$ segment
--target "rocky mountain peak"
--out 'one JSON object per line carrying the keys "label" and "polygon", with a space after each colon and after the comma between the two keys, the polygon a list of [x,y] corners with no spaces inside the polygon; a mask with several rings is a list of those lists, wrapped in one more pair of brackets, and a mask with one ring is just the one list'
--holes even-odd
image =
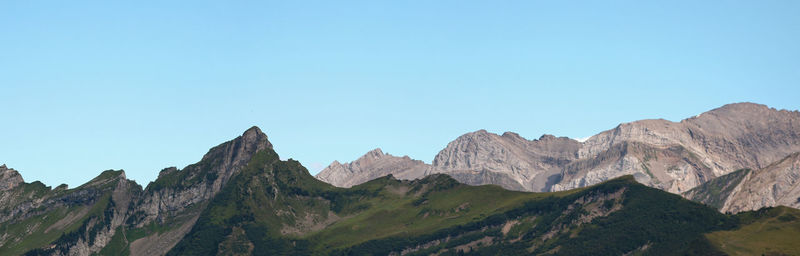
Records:
{"label": "rocky mountain peak", "polygon": [[514,132],[506,131],[500,136],[505,137],[506,137],[518,139],[523,138],[523,137],[519,135],[520,134]]}
{"label": "rocky mountain peak", "polygon": [[175,172],[180,171],[175,167],[169,167],[162,169],[159,173],[158,178],[160,178],[166,175],[168,175]]}
{"label": "rocky mountain peak", "polygon": [[10,190],[16,187],[24,182],[22,177],[16,170],[8,168],[5,164],[0,165],[0,191],[5,191]]}
{"label": "rocky mountain peak", "polygon": [[167,168],[161,171],[157,180],[148,185],[140,206],[145,215],[136,225],[140,225],[157,220],[161,221],[165,218],[188,209],[193,205],[206,201],[216,195],[231,178],[235,174],[241,171],[258,152],[271,151],[273,147],[268,138],[258,127],[254,126],[245,131],[242,135],[210,149],[198,163],[187,166],[181,170],[173,167]]}
{"label": "rocky mountain peak", "polygon": [[544,134],[537,140],[553,140],[557,138],[553,135],[548,134]]}
{"label": "rocky mountain peak", "polygon": [[383,151],[379,148],[376,148],[366,153],[363,157],[368,157],[376,159],[379,158],[383,157],[385,155]]}
{"label": "rocky mountain peak", "polygon": [[467,135],[485,135],[490,133],[486,130],[484,129],[480,129],[478,130],[470,133],[464,134]]}
{"label": "rocky mountain peak", "polygon": [[218,146],[211,149],[203,158],[204,159],[216,156],[216,153],[221,153],[218,151],[226,151],[226,152],[233,162],[241,162],[249,159],[254,153],[268,148],[272,150],[273,146],[269,141],[267,135],[262,132],[256,125],[247,130],[240,136],[230,141],[223,143]]}
{"label": "rocky mountain peak", "polygon": [[271,143],[269,142],[266,134],[262,132],[260,128],[255,125],[244,132],[242,136],[243,142],[246,144],[250,144],[254,146],[262,149],[264,148],[268,148],[272,149],[273,147]]}
{"label": "rocky mountain peak", "polygon": [[124,170],[106,170],[96,177],[91,180],[87,183],[81,186],[96,186],[100,184],[104,184],[108,183],[123,180],[121,181],[127,180]]}
{"label": "rocky mountain peak", "polygon": [[750,114],[768,111],[771,110],[776,110],[765,105],[755,103],[747,102],[743,102],[739,103],[735,103],[727,104],[715,109],[709,111],[706,113],[713,114],[720,114],[737,115]]}
{"label": "rocky mountain peak", "polygon": [[460,136],[450,143],[463,143],[475,141],[481,141],[486,140],[492,137],[492,135],[497,136],[496,134],[490,133],[483,129],[481,129],[476,131],[467,133]]}
{"label": "rocky mountain peak", "polygon": [[[778,110],[759,104],[745,102],[726,105],[678,122],[661,119],[647,119],[619,124],[613,128],[580,141],[568,138],[545,134],[537,139],[529,140],[513,132],[504,132],[501,136],[482,129],[461,135],[451,142],[435,156],[429,169],[422,174],[445,173],[468,185],[497,184],[510,189],[536,191],[571,189],[590,185],[622,175],[632,175],[645,184],[676,193],[683,192],[711,179],[742,168],[761,169],[791,153],[800,151],[800,112],[794,111]],[[374,163],[366,164],[360,159],[351,163],[359,168],[359,173],[368,171]],[[377,154],[368,153],[363,159],[377,159]],[[345,174],[352,173],[353,168],[340,168]],[[387,170],[400,168],[389,168],[384,161],[380,168]],[[384,170],[375,172],[388,174]]]}
{"label": "rocky mountain peak", "polygon": [[384,153],[379,147],[368,152],[353,162],[343,164],[335,161],[316,175],[317,179],[327,182],[335,186],[344,187],[348,187],[390,174],[399,179],[414,179],[422,176],[430,166],[421,161],[412,159],[406,156],[399,157]]}

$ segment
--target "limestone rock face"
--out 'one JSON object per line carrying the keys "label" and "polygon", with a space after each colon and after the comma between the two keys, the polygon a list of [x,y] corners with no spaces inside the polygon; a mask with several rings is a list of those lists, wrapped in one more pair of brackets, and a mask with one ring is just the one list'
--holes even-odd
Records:
{"label": "limestone rock face", "polygon": [[[681,147],[685,157],[671,161],[664,162],[660,159],[651,157],[653,153],[633,157],[644,164],[633,169],[611,168],[600,166],[562,172],[562,180],[552,190],[564,190],[592,184],[632,172],[641,173],[637,177],[638,181],[676,193],[684,192],[715,177],[743,168],[759,169],[792,153],[800,151],[800,115],[797,111],[775,110],[763,105],[748,103],[740,103],[727,105],[679,122],[672,122],[665,120],[646,120],[623,124],[594,136],[585,141],[578,153],[580,159],[591,159],[602,155],[617,144],[634,143],[646,145],[663,154],[671,148]],[[646,174],[657,181],[649,182],[642,174]],[[587,181],[582,183],[575,180]]]}
{"label": "limestone rock face", "polygon": [[680,145],[658,146],[637,142],[627,141],[614,145],[609,149],[594,156],[579,159],[564,166],[560,183],[554,184],[551,188],[552,192],[588,186],[623,175],[633,175],[637,181],[646,185],[675,193],[690,189],[702,183],[711,178],[715,177],[711,169],[706,166],[689,151]]}
{"label": "limestone rock face", "polygon": [[142,201],[136,210],[144,212],[146,217],[138,222],[139,226],[145,225],[156,219],[160,221],[179,213],[191,206],[208,200],[218,193],[231,177],[248,163],[256,152],[273,147],[266,135],[257,127],[252,127],[233,140],[221,144],[209,150],[199,163],[190,165],[180,171],[173,167],[162,170],[159,174],[159,178],[146,189]]}
{"label": "limestone rock face", "polygon": [[[581,145],[578,141],[564,137],[557,138],[551,135],[544,135],[537,140],[528,140],[515,133],[507,132],[500,136],[483,130],[474,132],[463,135],[448,144],[446,148],[439,152],[434,159],[432,172],[450,174],[459,181],[472,185],[497,184],[510,189],[533,191],[546,191],[548,178],[558,174],[562,166],[576,159],[578,150]],[[468,177],[474,173],[477,177]]]}
{"label": "limestone rock face", "polygon": [[397,157],[384,153],[379,149],[372,150],[352,163],[342,164],[336,161],[321,171],[316,177],[321,180],[340,187],[349,187],[390,174],[399,179],[416,179],[435,173],[444,173],[463,183],[473,185],[496,184],[509,189],[525,191],[543,191],[547,186],[548,179],[560,172],[559,166],[575,159],[580,142],[564,137],[558,138],[547,134],[536,140],[528,140],[515,133],[507,132],[501,136],[482,130],[459,136],[435,157],[432,165],[406,157]]}
{"label": "limestone rock face", "polygon": [[777,162],[762,169],[753,171],[743,178],[739,184],[728,197],[721,209],[724,212],[738,212],[750,210],[756,210],[761,208],[782,205],[796,208],[800,208],[800,153],[795,153]]}
{"label": "limestone rock face", "polygon": [[379,171],[371,165],[360,165],[357,169],[335,162],[316,177],[338,186],[346,182],[349,187],[384,175],[406,173],[403,178],[418,178],[433,173],[445,173],[464,183],[473,185],[496,184],[512,190],[537,191],[558,191],[578,188],[595,184],[624,175],[632,175],[641,183],[675,193],[683,193],[712,179],[742,168],[760,169],[795,152],[800,152],[800,115],[797,111],[777,110],[763,105],[750,103],[737,103],[727,105],[678,122],[673,122],[661,119],[639,121],[621,124],[612,129],[593,136],[582,143],[568,138],[544,135],[537,140],[528,140],[511,131],[500,135],[481,130],[463,135],[448,144],[446,148],[440,151],[425,172],[406,172],[408,167],[392,166],[389,161],[381,164]]}
{"label": "limestone rock face", "polygon": [[378,148],[367,153],[358,159],[350,163],[342,164],[336,161],[321,171],[316,177],[318,179],[339,187],[349,187],[360,184],[364,182],[390,174],[399,179],[415,179],[424,176],[429,166],[421,161],[412,159],[407,156],[399,157],[384,153]]}

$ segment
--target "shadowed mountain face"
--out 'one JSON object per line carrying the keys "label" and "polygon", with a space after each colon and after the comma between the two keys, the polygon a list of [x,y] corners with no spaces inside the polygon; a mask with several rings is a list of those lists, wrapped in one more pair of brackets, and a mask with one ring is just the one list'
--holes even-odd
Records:
{"label": "shadowed mountain face", "polygon": [[716,177],[744,168],[761,169],[795,152],[800,152],[800,114],[796,111],[776,110],[754,103],[738,103],[724,106],[678,122],[663,120],[645,120],[621,124],[615,128],[593,136],[583,142],[546,135],[536,140],[527,140],[514,133],[494,134],[482,130],[460,136],[439,153],[425,172],[419,173],[420,164],[408,168],[411,159],[396,162],[380,161],[380,171],[358,161],[354,162],[359,168],[350,168],[337,162],[322,171],[317,178],[337,186],[349,186],[365,182],[375,173],[404,173],[403,178],[417,178],[432,173],[445,173],[464,183],[473,185],[496,184],[508,189],[526,191],[558,191],[583,187],[624,175],[632,175],[640,182],[649,186],[675,193],[685,192]]}
{"label": "shadowed mountain face", "polygon": [[[0,168],[0,255],[397,255],[455,255],[464,253],[514,255],[542,254],[573,255],[601,254],[710,255],[741,252],[732,250],[785,253],[799,250],[797,243],[781,240],[752,243],[744,247],[726,246],[728,234],[798,237],[798,211],[786,208],[770,209],[733,216],[721,214],[714,209],[638,183],[633,176],[626,176],[579,189],[550,193],[512,192],[495,185],[471,186],[460,183],[447,175],[435,174],[409,181],[386,176],[349,188],[335,187],[316,179],[297,161],[280,159],[263,133],[257,128],[251,128],[241,136],[211,149],[200,161],[183,169],[167,168],[146,189],[125,178],[123,171],[107,171],[84,185],[72,189],[62,186],[52,189],[38,182],[25,183],[17,172],[4,166]],[[369,159],[361,159],[365,167],[396,158],[375,150]],[[776,221],[782,221],[782,225],[770,230],[752,230]]]}
{"label": "shadowed mountain face", "polygon": [[782,205],[796,208],[800,208],[800,153],[795,153],[762,169],[752,171],[748,169],[740,170],[714,179],[683,194],[686,198],[707,204],[718,209],[723,212],[731,212],[735,213],[743,211],[756,210],[766,207]]}

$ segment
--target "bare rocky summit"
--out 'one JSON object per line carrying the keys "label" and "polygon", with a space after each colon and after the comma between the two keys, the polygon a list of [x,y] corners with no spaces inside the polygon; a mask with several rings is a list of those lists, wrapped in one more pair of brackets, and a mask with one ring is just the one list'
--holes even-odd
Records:
{"label": "bare rocky summit", "polygon": [[473,185],[496,184],[513,190],[542,191],[547,187],[547,180],[560,172],[559,166],[576,158],[580,143],[569,138],[546,135],[537,140],[528,140],[515,133],[508,132],[501,135],[490,133],[484,130],[479,130],[459,137],[438,154],[431,165],[406,157],[397,157],[384,153],[379,149],[371,151],[351,163],[342,164],[336,161],[321,171],[316,177],[321,180],[340,187],[349,187],[390,174],[399,179],[415,179],[436,173],[447,174],[463,183]]}
{"label": "bare rocky summit", "polygon": [[399,157],[384,153],[378,148],[368,152],[368,153],[356,160],[350,163],[342,164],[336,161],[321,171],[315,178],[340,187],[349,187],[390,174],[399,179],[415,179],[424,176],[429,166],[421,161],[412,159],[407,156]]}
{"label": "bare rocky summit", "polygon": [[24,182],[21,175],[14,169],[10,169],[4,164],[0,166],[0,191],[5,191],[13,189],[18,186]]}
{"label": "bare rocky summit", "polygon": [[513,132],[507,132],[501,135],[490,133],[484,130],[479,130],[459,137],[437,154],[433,161],[431,172],[436,173],[445,173],[464,183],[473,185],[496,184],[510,189],[530,191],[546,191],[548,180],[559,174],[562,166],[576,159],[578,150],[581,145],[578,141],[564,137],[557,137],[550,135],[543,135],[537,140],[528,140]]}
{"label": "bare rocky summit", "polygon": [[342,187],[346,180],[349,187],[383,175],[405,173],[401,178],[414,179],[433,173],[445,173],[459,181],[470,185],[497,184],[509,189],[528,191],[559,191],[588,186],[625,175],[632,175],[641,183],[675,193],[683,193],[715,178],[743,168],[762,169],[794,152],[800,152],[800,114],[796,111],[778,110],[754,103],[738,103],[727,105],[678,122],[660,119],[644,120],[621,124],[581,142],[569,138],[544,135],[536,140],[528,140],[511,131],[500,135],[481,130],[460,136],[437,154],[425,172],[408,172],[408,165],[392,166],[388,161],[380,165],[380,172],[368,165],[350,168],[335,162],[316,177]]}

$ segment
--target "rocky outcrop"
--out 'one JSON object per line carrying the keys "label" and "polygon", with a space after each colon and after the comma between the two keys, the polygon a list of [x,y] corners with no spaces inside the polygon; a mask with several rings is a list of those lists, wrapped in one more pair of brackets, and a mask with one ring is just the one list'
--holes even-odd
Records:
{"label": "rocky outcrop", "polygon": [[13,169],[10,169],[4,164],[0,166],[0,191],[7,191],[15,188],[24,182],[21,175]]}
{"label": "rocky outcrop", "polygon": [[384,153],[379,147],[367,153],[363,156],[353,162],[342,164],[337,161],[335,161],[315,176],[318,179],[339,187],[350,187],[377,178],[391,174],[395,177],[401,179],[415,179],[423,176],[430,166],[421,161],[412,159],[407,156],[399,157]]}
{"label": "rocky outcrop", "polygon": [[761,169],[748,173],[733,190],[723,205],[720,211],[733,213],[750,210],[756,210],[761,208],[782,205],[796,208],[800,208],[800,153],[795,153],[773,164]]}
{"label": "rocky outcrop", "polygon": [[463,135],[448,144],[446,148],[439,152],[434,159],[431,172],[451,174],[458,180],[470,185],[497,184],[510,189],[533,191],[547,191],[547,181],[560,173],[561,167],[577,158],[577,152],[581,145],[578,141],[564,137],[557,137],[550,135],[543,135],[537,140],[528,140],[515,133],[507,132],[500,136],[483,130],[474,132]]}
{"label": "rocky outcrop", "polygon": [[[633,142],[664,149],[680,145],[692,158],[684,164],[674,167],[685,170],[687,175],[701,178],[680,181],[680,174],[658,180],[662,183],[677,181],[677,185],[664,188],[671,192],[680,193],[713,178],[743,168],[759,169],[794,152],[800,151],[800,115],[797,111],[777,110],[763,105],[750,103],[738,103],[724,106],[678,122],[672,122],[665,120],[645,120],[622,124],[611,130],[605,131],[586,140],[578,153],[580,159],[597,157],[616,145]],[[576,188],[575,180],[586,180],[590,177],[596,177],[589,185],[628,173],[632,170],[618,169],[609,171],[602,168],[588,168],[577,172],[563,172],[562,180],[554,189],[559,190]],[[712,175],[702,174],[706,169],[710,169]],[[645,168],[641,167],[636,172],[646,173]],[[640,162],[645,159],[637,158]],[[683,168],[692,166],[696,168]]]}
{"label": "rocky outcrop", "polygon": [[190,165],[181,170],[173,167],[167,168],[161,171],[158,179],[150,184],[145,191],[142,201],[138,206],[136,210],[144,213],[144,218],[135,222],[140,227],[147,224],[154,220],[162,221],[166,218],[181,213],[189,207],[208,200],[218,193],[231,177],[245,166],[256,152],[267,148],[272,149],[272,145],[265,134],[257,127],[252,127],[233,140],[219,145],[209,150],[198,163]]}
{"label": "rocky outcrop", "polygon": [[764,168],[758,170],[742,169],[716,178],[684,193],[683,196],[688,199],[706,204],[725,212],[737,213],[742,211],[755,210],[767,207],[780,206],[778,205],[800,208],[800,153],[794,153]]}
{"label": "rocky outcrop", "polygon": [[[175,245],[191,229],[207,202],[220,192],[227,182],[247,165],[256,153],[273,147],[265,135],[258,127],[252,127],[235,139],[221,144],[211,149],[200,161],[181,170],[171,167],[161,171],[157,180],[150,183],[146,189],[126,178],[123,171],[106,171],[96,178],[76,188],[68,189],[64,185],[52,190],[39,182],[25,183],[17,172],[3,165],[0,169],[0,218],[0,224],[8,230],[18,230],[23,227],[26,232],[0,233],[0,254],[21,254],[32,248],[35,255],[67,255],[118,254],[123,252],[103,251],[111,241],[130,249],[130,255],[163,255]],[[45,220],[34,226],[29,226],[25,221],[34,218]],[[43,240],[42,233],[65,233],[59,237],[46,236]],[[39,225],[48,219],[56,219],[55,224]],[[136,230],[137,237],[129,237],[126,230]],[[63,230],[73,230],[67,234]]]}
{"label": "rocky outcrop", "polygon": [[[800,114],[796,111],[778,110],[762,105],[750,103],[738,103],[724,106],[678,122],[673,122],[661,119],[639,121],[621,124],[612,129],[593,136],[582,142],[563,137],[558,138],[547,134],[536,140],[528,140],[515,133],[508,132],[498,135],[481,130],[460,136],[436,155],[427,171],[416,177],[408,175],[402,177],[410,179],[433,173],[445,173],[462,182],[473,185],[496,184],[508,189],[530,191],[559,191],[588,186],[625,175],[632,175],[641,183],[675,193],[683,193],[716,177],[744,168],[759,169],[792,153],[800,151]],[[349,186],[365,182],[372,178],[406,171],[405,167],[382,164],[379,170],[363,165],[356,174],[344,165],[335,162],[317,177],[336,185],[342,184],[331,180],[347,181]]]}
{"label": "rocky outcrop", "polygon": [[379,149],[372,150],[354,162],[343,164],[336,161],[321,171],[316,177],[321,180],[340,187],[348,187],[390,174],[399,179],[415,179],[436,173],[445,173],[463,183],[473,185],[496,184],[508,189],[526,191],[545,191],[548,186],[548,181],[552,181],[560,172],[560,167],[576,158],[577,151],[580,146],[580,142],[564,137],[557,137],[550,135],[544,135],[537,140],[528,140],[515,133],[509,132],[499,135],[480,130],[459,137],[438,153],[431,166],[421,161],[411,159],[407,156],[397,157],[385,154]]}
{"label": "rocky outcrop", "polygon": [[[98,252],[107,245],[117,228],[124,223],[130,204],[141,192],[141,186],[126,178],[123,171],[113,171],[109,170],[82,186],[72,189],[67,189],[61,185],[58,189],[52,190],[38,182],[20,184],[15,189],[4,191],[0,197],[4,198],[0,204],[0,208],[5,213],[0,220],[0,225],[7,227],[0,236],[0,254],[16,254],[24,252],[21,242],[25,240],[35,240],[34,244],[45,245],[49,242],[40,238],[45,234],[62,234],[57,243],[37,249],[36,253],[47,255],[88,255]],[[30,219],[38,219],[42,221],[35,225],[27,224]],[[18,231],[21,226],[26,227],[23,232]]]}

